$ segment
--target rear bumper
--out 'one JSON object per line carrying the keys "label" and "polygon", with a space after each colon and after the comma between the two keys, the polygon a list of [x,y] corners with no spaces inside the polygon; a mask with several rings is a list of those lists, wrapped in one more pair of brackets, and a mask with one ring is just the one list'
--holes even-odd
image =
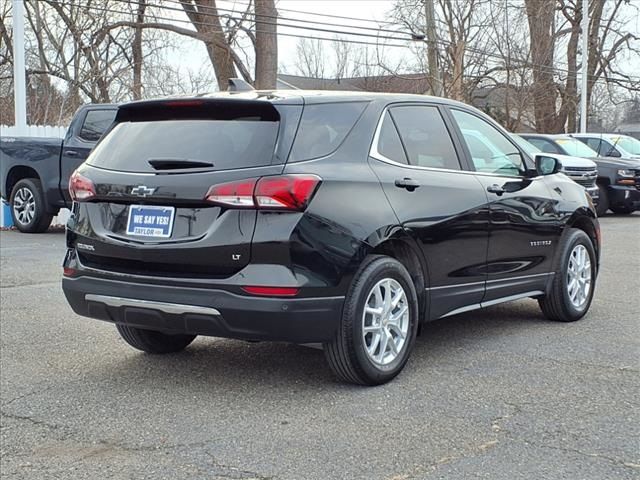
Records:
{"label": "rear bumper", "polygon": [[640,190],[633,186],[629,186],[611,185],[609,188],[609,202],[611,206],[621,206],[631,210],[636,210],[640,209]]}
{"label": "rear bumper", "polygon": [[298,343],[311,343],[328,341],[332,338],[340,322],[344,297],[308,298],[267,298],[238,295],[223,290],[141,284],[84,276],[74,278],[64,277],[62,284],[64,293],[73,310],[80,315],[101,320],[170,333],[182,333],[251,340],[284,341]]}

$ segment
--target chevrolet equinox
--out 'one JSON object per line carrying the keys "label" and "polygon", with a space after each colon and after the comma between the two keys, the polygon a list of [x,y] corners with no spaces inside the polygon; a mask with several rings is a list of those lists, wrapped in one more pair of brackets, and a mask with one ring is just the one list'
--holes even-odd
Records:
{"label": "chevrolet equinox", "polygon": [[512,300],[535,298],[547,319],[568,322],[583,318],[592,301],[600,254],[599,226],[590,198],[583,188],[561,173],[559,160],[541,155],[530,158],[499,125],[475,109],[451,100],[414,95],[289,91],[251,91],[129,103],[119,107],[114,123],[69,181],[73,207],[68,223],[63,290],[75,313],[114,323],[125,342],[144,352],[159,354],[183,350],[198,334],[256,341],[321,343],[331,369],[343,381],[372,386],[389,381],[405,367],[423,322]]}

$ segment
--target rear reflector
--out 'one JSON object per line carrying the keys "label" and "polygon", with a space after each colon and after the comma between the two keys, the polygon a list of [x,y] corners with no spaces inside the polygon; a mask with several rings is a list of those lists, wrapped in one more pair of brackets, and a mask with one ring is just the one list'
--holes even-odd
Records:
{"label": "rear reflector", "polygon": [[70,178],[69,183],[69,190],[72,200],[79,201],[88,200],[96,195],[95,187],[92,181],[75,171]]}
{"label": "rear reflector", "polygon": [[70,277],[75,276],[77,272],[76,269],[68,267],[64,267],[63,270],[63,275],[66,277]]}
{"label": "rear reflector", "polygon": [[258,179],[250,179],[222,184],[212,186],[207,193],[205,199],[210,202],[238,208],[253,208],[269,210],[286,210],[303,211],[311,200],[322,179],[316,175],[298,174],[287,175],[262,177]]}
{"label": "rear reflector", "polygon": [[274,287],[252,286],[241,287],[244,291],[253,295],[268,296],[294,296],[298,293],[299,289],[291,287]]}

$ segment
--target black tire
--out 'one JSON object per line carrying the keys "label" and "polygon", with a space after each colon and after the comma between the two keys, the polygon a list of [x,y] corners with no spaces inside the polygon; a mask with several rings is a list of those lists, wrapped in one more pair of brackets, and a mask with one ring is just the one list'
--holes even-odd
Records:
{"label": "black tire", "polygon": [[[13,222],[17,229],[24,233],[41,233],[47,231],[52,221],[53,215],[47,212],[45,198],[39,178],[27,178],[18,181],[14,186],[11,192],[10,199],[11,213]],[[32,215],[25,212],[32,204],[33,210]],[[25,195],[29,199],[25,202]]]}
{"label": "black tire", "polygon": [[137,349],[152,354],[163,354],[177,352],[186,348],[196,337],[196,335],[186,335],[182,334],[172,335],[156,331],[142,329],[121,324],[116,324],[117,329],[121,336],[128,344]]}
{"label": "black tire", "polygon": [[634,212],[634,210],[626,206],[619,206],[613,207],[614,206],[610,207],[611,211],[615,213],[616,214],[630,214]]}
{"label": "black tire", "polygon": [[596,212],[599,217],[604,216],[609,209],[609,199],[606,185],[598,184],[599,192],[599,196],[598,203],[596,207]]}
{"label": "black tire", "polygon": [[[379,255],[373,255],[366,258],[356,274],[345,299],[340,327],[332,341],[325,343],[324,350],[329,365],[338,378],[346,382],[363,385],[379,385],[392,380],[404,367],[414,346],[419,320],[418,302],[415,287],[409,273],[401,263],[390,257]],[[365,305],[372,290],[383,279],[392,279],[400,285],[405,294],[409,314],[407,333],[396,357],[386,365],[378,365],[369,356],[363,334],[363,318]],[[380,344],[377,351],[382,351]]]}
{"label": "black tire", "polygon": [[[554,263],[554,269],[555,273],[550,290],[546,296],[538,300],[541,310],[548,319],[556,321],[569,322],[578,320],[584,316],[589,309],[595,289],[597,270],[595,250],[592,241],[584,231],[577,229],[570,229],[564,241],[560,246],[560,250]],[[591,284],[585,303],[577,307],[570,300],[568,283],[569,273],[568,274],[570,256],[577,245],[583,245],[586,249],[590,262]]]}

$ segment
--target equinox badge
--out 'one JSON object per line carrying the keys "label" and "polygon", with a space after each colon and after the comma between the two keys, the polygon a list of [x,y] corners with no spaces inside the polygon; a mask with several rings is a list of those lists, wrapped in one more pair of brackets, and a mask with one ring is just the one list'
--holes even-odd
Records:
{"label": "equinox badge", "polygon": [[155,192],[156,188],[150,188],[143,185],[141,185],[136,187],[131,190],[131,194],[143,197],[146,197],[147,195],[151,195]]}

